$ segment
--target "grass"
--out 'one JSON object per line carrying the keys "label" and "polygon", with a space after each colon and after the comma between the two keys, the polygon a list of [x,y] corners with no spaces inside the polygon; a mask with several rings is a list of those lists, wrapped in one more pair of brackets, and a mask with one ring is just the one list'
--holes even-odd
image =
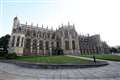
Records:
{"label": "grass", "polygon": [[[113,61],[120,61],[120,56],[119,55],[107,54],[96,54],[95,57],[98,59],[108,60]],[[80,55],[84,57],[88,57],[92,58],[93,56],[94,55]]]}
{"label": "grass", "polygon": [[70,63],[76,63],[79,64],[77,63],[82,64],[87,64],[91,62],[92,61],[82,59],[76,58],[65,56],[18,56],[16,59],[16,60],[21,61],[33,62],[46,63],[53,63],[57,64]]}

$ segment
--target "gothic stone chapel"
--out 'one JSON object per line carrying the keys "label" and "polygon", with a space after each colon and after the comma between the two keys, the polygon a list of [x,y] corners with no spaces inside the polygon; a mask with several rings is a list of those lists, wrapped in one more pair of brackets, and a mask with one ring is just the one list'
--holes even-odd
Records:
{"label": "gothic stone chapel", "polygon": [[100,35],[84,36],[86,35],[78,35],[78,34],[75,29],[75,25],[70,25],[68,22],[68,25],[61,25],[58,29],[54,30],[52,29],[44,28],[43,25],[40,27],[39,28],[37,24],[36,26],[25,24],[21,24],[18,18],[19,17],[15,17],[13,21],[13,27],[10,40],[9,43],[9,53],[15,52],[16,53],[20,56],[23,55],[45,55],[62,54],[59,52],[61,52],[66,55],[77,55],[84,54],[99,53],[104,52],[106,51],[104,45],[103,47],[103,43],[100,39]]}

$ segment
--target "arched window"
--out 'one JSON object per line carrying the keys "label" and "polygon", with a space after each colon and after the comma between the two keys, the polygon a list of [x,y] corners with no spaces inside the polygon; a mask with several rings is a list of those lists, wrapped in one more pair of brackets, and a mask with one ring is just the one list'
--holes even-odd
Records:
{"label": "arched window", "polygon": [[43,41],[41,39],[39,42],[39,49],[42,50],[43,48]]}
{"label": "arched window", "polygon": [[72,48],[74,51],[75,47],[75,41],[73,39],[72,44]]}
{"label": "arched window", "polygon": [[39,33],[37,33],[37,38],[39,38]]}
{"label": "arched window", "polygon": [[26,36],[30,36],[31,35],[31,31],[28,29],[27,28],[26,35]]}
{"label": "arched window", "polygon": [[12,39],[12,45],[10,46],[14,47],[15,41],[15,36],[13,36]]}
{"label": "arched window", "polygon": [[16,47],[19,47],[20,40],[20,36],[18,36],[17,39]]}
{"label": "arched window", "polygon": [[32,44],[33,50],[37,50],[37,40],[35,38],[33,41],[33,46]]}
{"label": "arched window", "polygon": [[54,48],[54,42],[51,42],[51,48]]}
{"label": "arched window", "polygon": [[22,28],[21,30],[21,27],[18,27],[18,32],[21,32]]}
{"label": "arched window", "polygon": [[46,45],[45,43],[46,47],[46,50],[50,49],[49,48],[49,41],[46,41]]}
{"label": "arched window", "polygon": [[69,50],[69,41],[65,41],[65,49],[68,50]]}
{"label": "arched window", "polygon": [[47,36],[47,38],[50,38],[50,33],[48,31]]}
{"label": "arched window", "polygon": [[60,48],[60,42],[58,40],[56,43],[57,48]]}
{"label": "arched window", "polygon": [[35,31],[35,29],[32,33],[33,38],[34,37],[37,37],[37,35]]}
{"label": "arched window", "polygon": [[26,49],[30,49],[31,47],[31,39],[26,39],[25,42],[25,47]]}
{"label": "arched window", "polygon": [[15,33],[16,31],[16,29],[12,29],[14,30],[11,32]]}
{"label": "arched window", "polygon": [[52,34],[52,39],[55,39],[55,33]]}
{"label": "arched window", "polygon": [[68,31],[65,31],[64,34],[65,34],[65,38],[68,38]]}
{"label": "arched window", "polygon": [[41,32],[39,32],[39,38],[41,38]]}
{"label": "arched window", "polygon": [[22,37],[21,43],[21,47],[23,47],[24,39],[24,37]]}
{"label": "arched window", "polygon": [[45,32],[43,32],[43,38],[47,37],[46,36]]}

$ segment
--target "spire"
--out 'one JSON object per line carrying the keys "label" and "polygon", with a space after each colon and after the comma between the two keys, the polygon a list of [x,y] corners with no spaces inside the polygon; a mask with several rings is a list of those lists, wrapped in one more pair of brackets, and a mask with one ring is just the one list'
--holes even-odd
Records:
{"label": "spire", "polygon": [[38,28],[38,23],[37,26]]}
{"label": "spire", "polygon": [[51,30],[53,30],[53,27],[51,25]]}
{"label": "spire", "polygon": [[26,24],[27,26],[27,22],[26,20]]}
{"label": "spire", "polygon": [[33,23],[31,23],[31,27],[33,27]]}
{"label": "spire", "polygon": [[47,28],[48,30],[48,26],[47,24]]}
{"label": "spire", "polygon": [[14,20],[18,20],[18,19],[17,15],[15,18],[14,16]]}
{"label": "spire", "polygon": [[42,23],[42,27],[43,29],[43,25]]}
{"label": "spire", "polygon": [[56,26],[56,30],[57,32],[57,28]]}
{"label": "spire", "polygon": [[60,25],[58,27],[60,30]]}
{"label": "spire", "polygon": [[75,28],[75,24],[73,24],[73,28]]}
{"label": "spire", "polygon": [[88,38],[89,37],[89,33],[87,33]]}
{"label": "spire", "polygon": [[17,16],[15,18],[14,16],[13,23],[13,28],[15,28],[19,27],[20,23],[20,22]]}
{"label": "spire", "polygon": [[63,28],[63,23],[61,25]]}

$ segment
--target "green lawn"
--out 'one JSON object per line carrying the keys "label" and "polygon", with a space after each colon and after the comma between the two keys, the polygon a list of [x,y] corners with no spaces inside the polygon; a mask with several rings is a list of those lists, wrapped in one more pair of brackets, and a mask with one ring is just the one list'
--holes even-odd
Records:
{"label": "green lawn", "polygon": [[[96,54],[95,57],[98,59],[108,60],[113,61],[120,61],[120,56],[116,55],[108,54],[98,54],[100,55]],[[92,58],[94,56],[90,55],[82,55],[80,56],[87,57],[91,57]]]}
{"label": "green lawn", "polygon": [[16,60],[21,61],[35,62],[44,63],[53,63],[57,64],[68,63],[76,63],[79,64],[77,63],[82,64],[91,63],[92,61],[80,59],[79,58],[75,58],[66,56],[18,56],[16,59]]}

